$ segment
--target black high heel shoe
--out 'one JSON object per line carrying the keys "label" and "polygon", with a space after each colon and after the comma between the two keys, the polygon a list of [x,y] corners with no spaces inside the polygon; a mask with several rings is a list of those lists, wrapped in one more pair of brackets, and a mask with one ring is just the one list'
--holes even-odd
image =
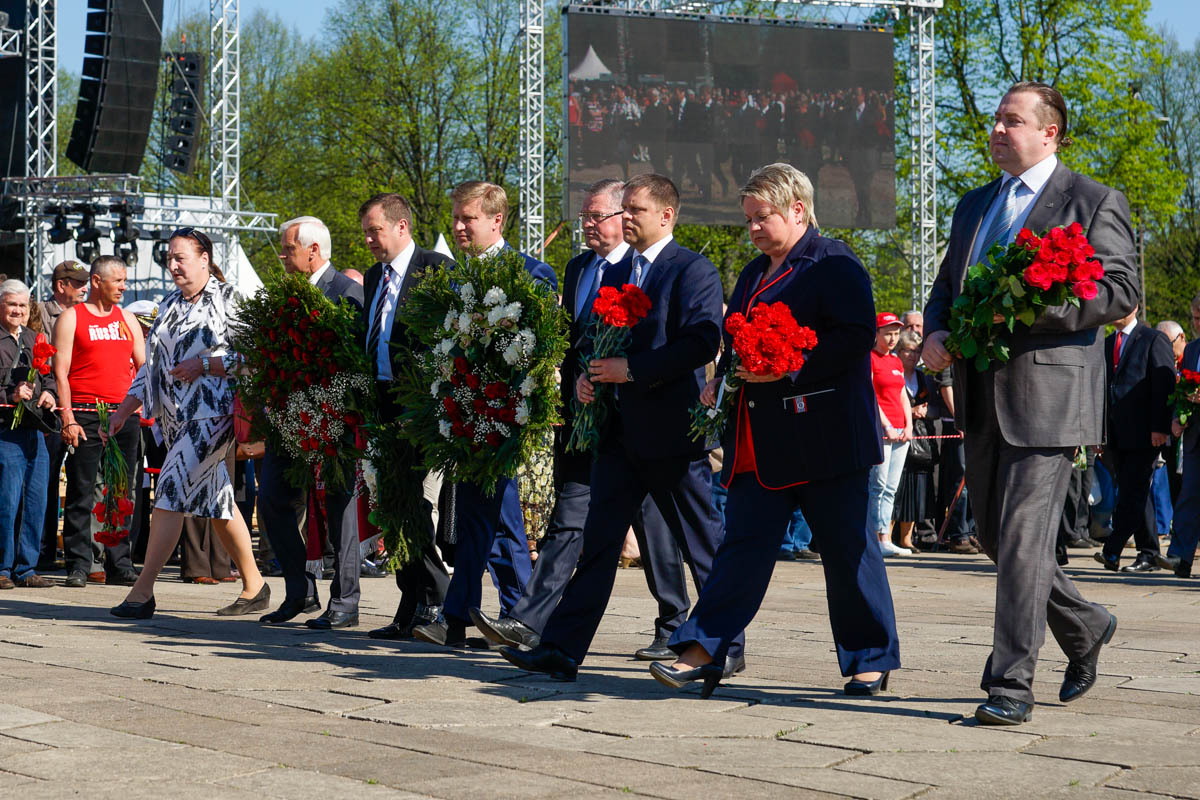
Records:
{"label": "black high heel shoe", "polygon": [[110,609],[110,614],[116,617],[131,619],[151,619],[156,609],[156,603],[155,599],[152,595],[148,600],[140,603],[132,602],[126,600],[117,606]]}
{"label": "black high heel shoe", "polygon": [[886,691],[888,687],[890,671],[882,673],[880,677],[873,681],[862,681],[853,679],[846,683],[844,687],[844,694],[850,696],[872,696],[876,695],[881,691]]}
{"label": "black high heel shoe", "polygon": [[265,582],[259,592],[252,598],[246,598],[238,597],[235,602],[216,611],[216,615],[227,616],[244,615],[268,609],[270,601],[270,587]]}
{"label": "black high heel shoe", "polygon": [[715,663],[711,663],[687,670],[677,670],[670,666],[666,666],[658,662],[653,662],[649,669],[652,676],[660,683],[669,687],[679,689],[696,680],[704,680],[699,698],[706,699],[711,695],[723,677],[723,667]]}

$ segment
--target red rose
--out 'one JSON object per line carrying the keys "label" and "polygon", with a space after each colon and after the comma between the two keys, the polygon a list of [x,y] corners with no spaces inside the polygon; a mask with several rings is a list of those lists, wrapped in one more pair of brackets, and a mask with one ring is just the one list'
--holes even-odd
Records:
{"label": "red rose", "polygon": [[309,312],[309,318],[314,321],[318,320],[320,316],[318,309],[314,309]]}
{"label": "red rose", "polygon": [[485,414],[488,409],[486,401],[482,398],[477,397],[473,399],[472,404],[473,411],[477,414]]}
{"label": "red rose", "polygon": [[454,359],[454,369],[461,374],[467,374],[470,370],[470,365],[465,357],[459,356]]}
{"label": "red rose", "polygon": [[268,338],[272,343],[276,342],[277,338],[276,330],[272,329],[268,331]]}
{"label": "red rose", "polygon": [[332,445],[327,445],[324,449],[325,455],[332,458],[337,456],[337,452],[336,448]]}
{"label": "red rose", "polygon": [[1053,282],[1048,273],[1044,264],[1036,261],[1025,269],[1023,275],[1025,282],[1030,286],[1043,290],[1047,290],[1051,287]]}
{"label": "red rose", "polygon": [[1074,295],[1083,300],[1092,300],[1097,296],[1098,290],[1095,282],[1088,280],[1084,280],[1072,284],[1071,288]]}
{"label": "red rose", "polygon": [[487,384],[484,388],[484,394],[489,399],[500,399],[508,394],[508,386],[503,382],[498,381]]}
{"label": "red rose", "polygon": [[486,434],[485,439],[488,444],[494,448],[499,446],[503,440],[499,434],[495,432],[490,432]]}
{"label": "red rose", "polygon": [[288,306],[294,308],[299,307],[300,303],[296,297],[290,297],[287,301]]}
{"label": "red rose", "polygon": [[1083,231],[1081,224],[1077,222],[1073,222],[1067,227],[1066,232],[1073,236],[1078,236],[1082,235]]}
{"label": "red rose", "polygon": [[467,385],[472,390],[478,390],[481,384],[481,379],[476,375],[472,373],[469,373],[463,377]]}

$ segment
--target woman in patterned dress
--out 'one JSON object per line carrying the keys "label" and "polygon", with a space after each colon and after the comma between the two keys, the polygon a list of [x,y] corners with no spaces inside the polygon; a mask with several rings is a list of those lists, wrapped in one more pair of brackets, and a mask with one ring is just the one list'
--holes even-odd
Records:
{"label": "woman in patterned dress", "polygon": [[239,296],[212,261],[212,243],[206,235],[191,228],[181,228],[170,238],[167,266],[178,289],[161,302],[158,315],[147,336],[146,359],[123,402],[110,418],[109,432],[119,430],[129,415],[141,407],[143,416],[157,418],[168,448],[158,481],[144,565],[140,577],[123,602],[110,610],[115,617],[150,618],[154,612],[153,583],[177,544],[185,515],[211,519],[214,530],[239,570],[244,590],[234,603],[216,611],[220,615],[243,615],[268,608],[270,592],[255,563],[248,529],[235,504],[232,481],[225,464],[225,454],[234,441],[232,410],[234,390],[228,377],[237,362],[228,345],[230,323]]}

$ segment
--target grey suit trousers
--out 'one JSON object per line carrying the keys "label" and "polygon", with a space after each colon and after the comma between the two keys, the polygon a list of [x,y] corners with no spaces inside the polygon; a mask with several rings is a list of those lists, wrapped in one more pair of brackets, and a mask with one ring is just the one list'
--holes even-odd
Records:
{"label": "grey suit trousers", "polygon": [[997,569],[993,649],[984,668],[981,686],[990,695],[1005,695],[1026,703],[1034,702],[1032,687],[1038,652],[1045,640],[1046,625],[1068,658],[1084,657],[1106,630],[1110,616],[1105,608],[1085,600],[1055,561],[1055,544],[1073,461],[1074,447],[1019,447],[1006,443],[999,429],[990,375],[970,375],[971,405],[965,439],[966,475],[981,544]]}

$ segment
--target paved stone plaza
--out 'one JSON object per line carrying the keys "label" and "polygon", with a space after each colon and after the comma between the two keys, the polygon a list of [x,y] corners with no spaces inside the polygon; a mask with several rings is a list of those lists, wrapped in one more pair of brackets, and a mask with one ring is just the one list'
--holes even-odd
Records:
{"label": "paved stone plaza", "polygon": [[[416,643],[379,643],[365,637],[365,630],[388,621],[398,596],[392,579],[363,580],[362,627],[323,635],[296,625],[266,629],[247,619],[216,618],[211,611],[233,599],[236,585],[197,586],[166,577],[157,587],[158,614],[149,622],[117,621],[106,612],[125,595],[121,587],[6,591],[0,595],[0,796],[119,798],[528,798],[648,796],[670,798],[856,797],[863,798],[1132,798],[1135,793],[1200,799],[1200,581],[1182,582],[1164,573],[1124,578],[1107,573],[1084,552],[1069,569],[1088,598],[1107,604],[1121,620],[1112,644],[1102,653],[1100,682],[1088,696],[1066,708],[1056,701],[1064,660],[1053,640],[1043,649],[1033,720],[1019,728],[992,729],[975,726],[979,671],[990,648],[993,572],[984,558],[928,554],[888,562],[906,668],[893,676],[892,691],[875,699],[842,697],[828,628],[821,568],[811,563],[780,563],[764,608],[748,633],[748,669],[706,701],[660,687],[628,653],[648,643],[654,611],[640,570],[621,570],[610,609],[577,684],[519,672],[488,650],[451,651]],[[282,581],[271,579],[279,601]]]}

